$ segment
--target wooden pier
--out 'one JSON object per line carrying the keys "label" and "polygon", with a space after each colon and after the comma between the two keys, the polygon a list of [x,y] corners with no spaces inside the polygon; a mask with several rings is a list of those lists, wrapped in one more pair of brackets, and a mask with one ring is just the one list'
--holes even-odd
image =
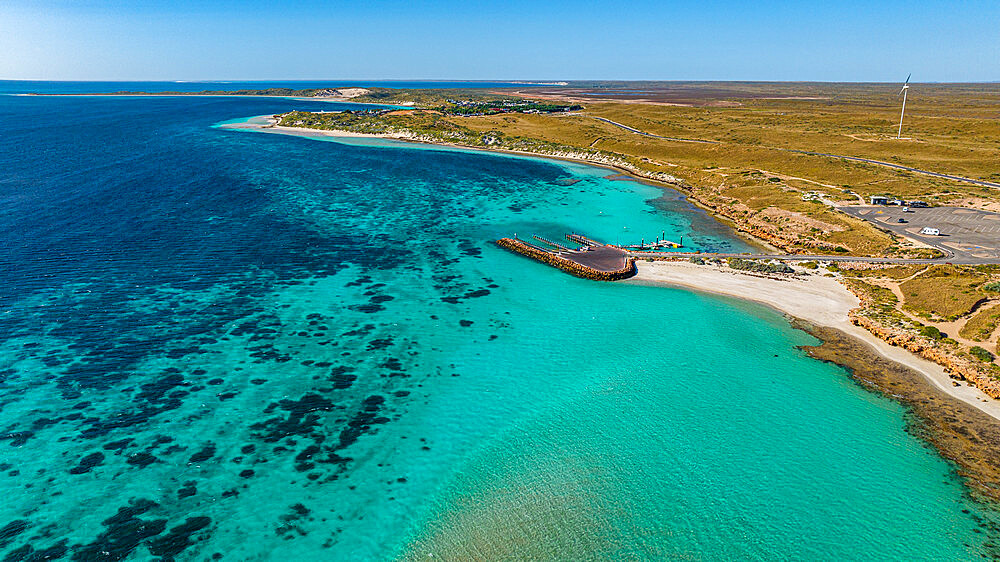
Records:
{"label": "wooden pier", "polygon": [[630,250],[639,251],[654,251],[658,249],[673,249],[682,248],[681,244],[666,240],[657,240],[656,242],[650,243],[645,243],[644,241],[639,244],[628,245],[623,247]]}
{"label": "wooden pier", "polygon": [[538,236],[533,234],[532,238],[543,243],[548,245],[561,251],[572,251],[572,249],[560,244]]}
{"label": "wooden pier", "polygon": [[515,238],[502,238],[496,242],[499,246],[557,268],[576,276],[593,280],[611,281],[629,278],[636,274],[635,259],[625,250],[617,246],[603,244],[578,234],[567,234],[565,238],[583,246],[578,249],[571,249],[536,236],[535,239],[556,249],[549,249]]}

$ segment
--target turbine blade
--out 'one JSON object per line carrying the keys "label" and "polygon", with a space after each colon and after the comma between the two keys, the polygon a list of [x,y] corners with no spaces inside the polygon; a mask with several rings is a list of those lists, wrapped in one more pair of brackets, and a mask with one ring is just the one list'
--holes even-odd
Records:
{"label": "turbine blade", "polygon": [[900,95],[902,95],[906,88],[905,89],[905,85],[899,92],[897,95],[897,98]]}
{"label": "turbine blade", "polygon": [[912,76],[912,73],[909,73],[904,83],[905,84],[903,85],[908,84],[909,81],[911,76]]}

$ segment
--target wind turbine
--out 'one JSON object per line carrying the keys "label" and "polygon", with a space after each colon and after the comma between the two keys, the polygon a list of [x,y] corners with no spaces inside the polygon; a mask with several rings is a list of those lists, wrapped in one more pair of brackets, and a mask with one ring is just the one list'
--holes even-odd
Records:
{"label": "wind turbine", "polygon": [[907,91],[909,87],[908,83],[910,78],[912,74],[908,74],[908,75],[897,97],[902,94],[903,98],[902,107],[899,127],[897,135],[897,140],[901,138],[901,131],[903,122],[903,118],[905,111],[906,97]]}

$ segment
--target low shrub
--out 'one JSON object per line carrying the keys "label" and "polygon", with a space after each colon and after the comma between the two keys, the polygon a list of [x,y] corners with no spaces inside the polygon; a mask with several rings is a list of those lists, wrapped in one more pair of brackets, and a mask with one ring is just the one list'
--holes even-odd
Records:
{"label": "low shrub", "polygon": [[733,269],[764,273],[793,273],[794,271],[791,267],[784,263],[769,263],[760,261],[737,258],[729,258],[727,261],[729,267]]}
{"label": "low shrub", "polygon": [[921,328],[920,333],[923,336],[928,337],[935,340],[942,340],[946,335],[937,328],[933,326],[925,326]]}
{"label": "low shrub", "polygon": [[975,346],[970,349],[970,354],[980,361],[987,363],[991,363],[994,359],[994,355],[987,350],[979,346]]}

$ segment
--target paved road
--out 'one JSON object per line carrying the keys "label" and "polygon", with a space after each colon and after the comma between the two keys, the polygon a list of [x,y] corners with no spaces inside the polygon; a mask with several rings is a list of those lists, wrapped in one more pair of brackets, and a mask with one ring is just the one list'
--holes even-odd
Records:
{"label": "paved road", "polygon": [[599,246],[591,246],[589,250],[585,251],[579,251],[559,252],[558,255],[584,266],[603,272],[611,272],[620,270],[625,267],[628,252],[614,246],[603,245]]}
{"label": "paved road", "polygon": [[[808,155],[829,157],[878,165],[946,179],[974,184],[987,187],[1000,188],[1000,183],[991,182],[947,174],[940,173],[882,161],[864,158],[794,149],[776,148],[780,150]],[[719,141],[678,138],[661,136],[642,131],[601,117],[593,117],[594,119],[614,125],[628,131],[644,136],[674,141],[714,144],[719,144]]]}
{"label": "paved road", "polygon": [[772,259],[782,261],[828,261],[896,264],[929,264],[940,263],[973,264],[1000,263],[1000,258],[992,259],[969,258],[953,259],[948,258],[924,259],[886,258],[827,255],[769,254],[704,253],[674,252],[638,253],[633,251],[632,256],[638,259],[642,259],[651,255],[675,258],[689,258],[693,257],[716,258]]}
{"label": "paved road", "polygon": [[792,149],[781,149],[798,153],[817,156],[821,156],[837,158],[852,161],[874,164],[921,174],[988,187],[1000,188],[1000,183],[995,183],[958,176],[929,171],[892,163],[864,158]]}
{"label": "paved road", "polygon": [[591,117],[597,120],[610,124],[631,132],[644,136],[661,139],[682,142],[700,143],[709,144],[718,144],[718,141],[703,140],[672,137],[661,136],[645,132],[628,126],[602,117]]}
{"label": "paved road", "polygon": [[[906,212],[900,206],[841,206],[836,209],[852,216],[866,220],[880,228],[923,243],[941,250],[948,256],[948,260],[957,263],[982,263],[975,260],[1000,260],[1000,213],[960,207],[947,207],[913,208]],[[924,235],[919,232],[924,227],[936,228],[940,231],[940,235]]]}
{"label": "paved road", "polygon": [[613,272],[621,270],[627,265],[628,251],[613,245],[606,245],[578,234],[570,234],[566,237],[582,247],[578,249],[570,249],[562,245],[537,236],[532,237],[542,243],[557,249],[551,250],[520,239],[520,242],[534,247],[542,251],[554,254],[588,268],[602,272]]}

